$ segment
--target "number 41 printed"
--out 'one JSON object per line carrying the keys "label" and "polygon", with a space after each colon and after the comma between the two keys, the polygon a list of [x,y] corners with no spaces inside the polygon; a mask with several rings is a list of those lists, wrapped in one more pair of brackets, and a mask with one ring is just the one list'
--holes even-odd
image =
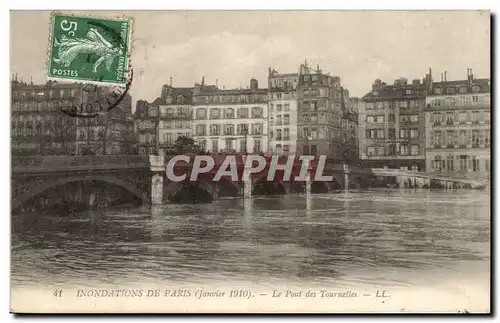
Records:
{"label": "number 41 printed", "polygon": [[60,289],[56,289],[53,293],[54,296],[57,297],[62,297],[62,290]]}

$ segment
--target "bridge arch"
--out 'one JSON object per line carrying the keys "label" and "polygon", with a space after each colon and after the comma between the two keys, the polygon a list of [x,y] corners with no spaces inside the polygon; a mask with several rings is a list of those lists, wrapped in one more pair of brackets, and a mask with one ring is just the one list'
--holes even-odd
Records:
{"label": "bridge arch", "polygon": [[98,181],[116,185],[126,190],[142,200],[147,205],[150,201],[148,195],[138,188],[134,186],[129,182],[114,176],[98,175],[89,175],[85,176],[77,175],[75,176],[69,176],[45,181],[41,184],[33,185],[33,189],[28,192],[22,193],[13,199],[11,208],[15,209],[21,206],[32,198],[44,192],[48,189],[74,182],[91,181]]}

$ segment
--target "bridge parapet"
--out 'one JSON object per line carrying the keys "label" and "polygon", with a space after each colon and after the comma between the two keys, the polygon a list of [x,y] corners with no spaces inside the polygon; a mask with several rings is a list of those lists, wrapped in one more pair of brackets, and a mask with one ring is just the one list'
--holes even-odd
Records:
{"label": "bridge parapet", "polygon": [[112,169],[145,168],[149,168],[150,163],[147,156],[133,155],[108,155],[104,156],[12,156],[12,173],[44,172],[89,169],[93,170]]}

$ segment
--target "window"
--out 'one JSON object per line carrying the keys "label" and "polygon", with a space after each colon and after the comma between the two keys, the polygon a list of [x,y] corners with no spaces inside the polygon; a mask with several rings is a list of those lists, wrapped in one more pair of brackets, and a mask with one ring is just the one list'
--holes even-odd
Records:
{"label": "window", "polygon": [[466,130],[460,130],[459,135],[459,148],[466,148],[468,139]]}
{"label": "window", "polygon": [[240,142],[240,152],[247,152],[247,146],[246,148],[247,142],[245,139],[241,139]]}
{"label": "window", "polygon": [[152,117],[157,117],[158,115],[158,109],[155,107],[150,107],[149,110],[149,116]]}
{"label": "window", "polygon": [[240,108],[237,110],[238,116],[238,118],[248,118],[248,108]]}
{"label": "window", "polygon": [[139,155],[146,155],[146,148],[144,147],[139,147]]}
{"label": "window", "polygon": [[408,145],[401,145],[400,148],[400,155],[408,155]]}
{"label": "window", "polygon": [[442,93],[442,89],[440,88],[435,88],[434,91],[435,94],[441,94]]}
{"label": "window", "polygon": [[378,123],[384,123],[384,116],[376,116],[375,118],[375,122]]}
{"label": "window", "polygon": [[252,134],[255,135],[262,135],[262,126],[263,128],[262,124],[253,124],[252,127]]}
{"label": "window", "polygon": [[466,93],[467,92],[467,88],[462,86],[461,88],[460,86],[459,92],[462,93]]}
{"label": "window", "polygon": [[447,130],[449,131],[446,131],[446,134],[447,148],[453,148],[454,146],[454,139],[455,131],[451,130]]}
{"label": "window", "polygon": [[210,128],[210,135],[215,136],[221,135],[220,134],[220,129],[221,129],[220,125],[216,124],[218,125],[211,125]]}
{"label": "window", "polygon": [[459,124],[465,124],[467,119],[467,113],[465,112],[460,112],[459,115]]}
{"label": "window", "polygon": [[477,111],[473,111],[472,114],[472,123],[477,123],[475,124],[479,123],[479,112]]}
{"label": "window", "polygon": [[395,122],[396,118],[395,119],[395,114],[389,114],[388,117],[388,122]]}
{"label": "window", "polygon": [[480,171],[480,167],[479,160],[476,156],[472,156],[472,171]]}
{"label": "window", "polygon": [[400,136],[398,136],[402,139],[404,138],[408,138],[409,136],[409,129],[400,129]]}
{"label": "window", "polygon": [[408,106],[408,102],[406,101],[399,101],[399,107],[402,108],[407,108]]}
{"label": "window", "polygon": [[418,122],[418,115],[410,115],[410,121],[416,123],[414,122]]}
{"label": "window", "polygon": [[453,125],[453,113],[449,112],[447,112],[446,115],[446,124],[449,125]]}
{"label": "window", "polygon": [[433,124],[436,125],[440,125],[441,123],[441,114],[439,113],[434,113],[433,116]]}
{"label": "window", "polygon": [[262,108],[260,107],[252,107],[252,118],[262,118]]}
{"label": "window", "polygon": [[289,125],[290,123],[290,115],[288,114],[284,114],[283,119],[283,124],[285,125]]}
{"label": "window", "polygon": [[169,95],[166,99],[166,103],[168,104],[172,104],[172,97],[170,96]]}
{"label": "window", "polygon": [[206,109],[205,108],[201,108],[196,110],[196,119],[206,119],[207,117]]}
{"label": "window", "polygon": [[417,145],[411,145],[411,155],[415,156],[418,155],[419,155],[419,146]]}
{"label": "window", "polygon": [[436,171],[441,172],[442,167],[441,158],[440,156],[435,156],[432,165],[432,169]]}
{"label": "window", "polygon": [[282,139],[282,131],[281,129],[277,129],[277,133],[276,138],[277,141],[281,141]]}
{"label": "window", "polygon": [[484,119],[486,124],[489,124],[490,122],[490,112],[485,112],[484,115]]}
{"label": "window", "polygon": [[233,119],[234,117],[234,109],[232,108],[227,108],[223,111],[225,111],[225,118],[228,119]]}
{"label": "window", "polygon": [[418,138],[419,136],[419,130],[417,129],[411,129],[410,132],[410,137],[413,138]]}
{"label": "window", "polygon": [[182,95],[178,95],[177,98],[177,104],[181,104],[180,105],[184,104],[184,97]]}
{"label": "window", "polygon": [[389,147],[388,151],[388,155],[392,155],[390,156],[396,155],[396,145],[394,144],[390,144]]}
{"label": "window", "polygon": [[285,105],[284,103],[284,110],[285,112],[290,111],[290,104],[286,103]]}
{"label": "window", "polygon": [[448,87],[446,90],[447,95],[448,94],[450,94],[454,93],[454,89],[452,87]]}
{"label": "window", "polygon": [[467,155],[460,155],[459,157],[459,161],[460,171],[463,172],[467,171]]}
{"label": "window", "polygon": [[480,146],[480,141],[479,130],[475,129],[473,130],[472,131],[472,148],[479,148]]}
{"label": "window", "polygon": [[253,150],[254,153],[258,153],[261,152],[261,140],[259,139],[254,139],[254,143]]}
{"label": "window", "polygon": [[317,153],[317,146],[315,145],[311,145],[310,148],[310,154],[312,155],[316,155]]}
{"label": "window", "polygon": [[374,123],[375,117],[373,116],[367,116],[367,123]]}
{"label": "window", "polygon": [[391,139],[396,139],[396,129],[392,128],[389,128],[388,131],[388,138]]}
{"label": "window", "polygon": [[233,140],[229,139],[226,139],[226,150],[231,150],[235,149],[233,147]]}
{"label": "window", "polygon": [[277,126],[281,126],[282,124],[282,115],[277,115],[276,118],[276,124]]}
{"label": "window", "polygon": [[317,102],[313,101],[315,102],[311,102],[310,104],[310,108],[312,111],[316,111],[317,109]]}
{"label": "window", "polygon": [[196,135],[199,136],[205,136],[206,134],[206,125],[196,125]]}
{"label": "window", "polygon": [[406,89],[406,95],[411,95],[412,94],[412,90],[410,89]]}
{"label": "window", "polygon": [[289,128],[284,128],[284,131],[283,140],[290,140],[290,133]]}
{"label": "window", "polygon": [[368,156],[372,156],[375,155],[375,147],[367,147],[367,154]]}
{"label": "window", "polygon": [[210,110],[210,119],[219,119],[220,117],[220,109],[218,108],[213,108],[211,109]]}
{"label": "window", "polygon": [[237,128],[238,135],[248,135],[248,124],[239,124],[238,123]]}
{"label": "window", "polygon": [[446,169],[449,171],[454,171],[454,156],[450,155],[451,156],[447,156],[446,161]]}
{"label": "window", "polygon": [[282,104],[277,104],[276,106],[276,110],[279,112],[283,111],[282,110]]}
{"label": "window", "polygon": [[383,146],[379,146],[378,148],[377,146],[377,155],[382,156],[386,155],[385,154],[385,148]]}
{"label": "window", "polygon": [[220,140],[216,139],[213,139],[212,142],[212,152],[218,152],[219,150],[218,145],[218,141]]}

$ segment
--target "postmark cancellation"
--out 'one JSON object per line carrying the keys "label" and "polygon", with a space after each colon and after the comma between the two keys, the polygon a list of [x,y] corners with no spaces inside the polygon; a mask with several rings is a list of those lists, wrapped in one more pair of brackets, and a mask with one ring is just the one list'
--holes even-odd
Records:
{"label": "postmark cancellation", "polygon": [[57,12],[53,12],[50,24],[50,30],[47,60],[47,79],[65,82],[79,82],[104,86],[126,86],[131,72],[130,56],[133,19],[129,17],[96,17],[88,15],[77,15]]}

